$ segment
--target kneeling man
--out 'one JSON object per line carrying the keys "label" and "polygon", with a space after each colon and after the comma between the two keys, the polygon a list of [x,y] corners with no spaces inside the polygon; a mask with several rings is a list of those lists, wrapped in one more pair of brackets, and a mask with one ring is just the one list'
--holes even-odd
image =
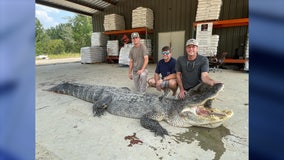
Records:
{"label": "kneeling man", "polygon": [[[159,91],[163,90],[164,91],[164,95],[167,95],[171,89],[174,97],[176,94],[176,92],[178,87],[176,79],[176,72],[175,67],[176,63],[176,59],[172,57],[172,51],[170,47],[168,46],[164,46],[161,53],[163,57],[163,59],[159,60],[156,67],[154,77],[148,79],[148,82],[149,86],[154,87]],[[161,73],[161,78],[160,76]]]}

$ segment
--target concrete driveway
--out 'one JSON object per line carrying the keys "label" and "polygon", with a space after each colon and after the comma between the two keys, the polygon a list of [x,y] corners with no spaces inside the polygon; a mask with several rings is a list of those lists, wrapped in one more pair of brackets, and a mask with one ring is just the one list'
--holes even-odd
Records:
{"label": "concrete driveway", "polygon": [[[224,91],[217,97],[212,106],[223,109],[228,107],[234,111],[234,116],[219,127],[214,129],[201,128],[197,127],[183,128],[179,128],[171,126],[164,122],[160,122],[162,126],[167,129],[170,135],[163,138],[154,136],[154,134],[140,126],[139,120],[121,117],[107,113],[100,118],[92,116],[92,104],[70,96],[53,93],[42,90],[47,89],[63,81],[112,86],[134,88],[133,82],[127,78],[128,68],[120,66],[117,64],[81,64],[77,59],[61,63],[55,62],[51,64],[47,63],[37,63],[36,70],[36,159],[69,160],[143,160],[170,160],[174,159],[181,160],[207,160],[211,159],[220,160],[244,160],[248,158],[248,73],[238,71],[226,70],[222,72],[210,73],[211,78],[224,82],[225,86]],[[129,147],[129,141],[123,137],[134,134],[143,142]],[[155,64],[150,64],[148,68],[149,72],[149,77],[154,74]],[[148,88],[146,91],[160,95],[161,93],[152,88]]]}

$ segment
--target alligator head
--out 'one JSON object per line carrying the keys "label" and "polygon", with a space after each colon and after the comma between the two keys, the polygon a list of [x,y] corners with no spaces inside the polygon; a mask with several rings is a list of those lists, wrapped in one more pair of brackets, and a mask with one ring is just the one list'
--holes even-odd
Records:
{"label": "alligator head", "polygon": [[184,101],[185,101],[183,105],[181,105],[179,110],[176,111],[180,113],[175,113],[180,116],[175,117],[177,118],[170,117],[171,120],[175,119],[176,120],[172,122],[174,126],[183,127],[197,126],[210,128],[214,128],[219,126],[223,124],[224,121],[230,118],[233,114],[234,113],[230,110],[220,110],[216,108],[211,108],[211,104],[212,102],[224,88],[224,84],[222,83],[218,83],[213,86],[205,85],[206,84],[201,84],[188,92]]}

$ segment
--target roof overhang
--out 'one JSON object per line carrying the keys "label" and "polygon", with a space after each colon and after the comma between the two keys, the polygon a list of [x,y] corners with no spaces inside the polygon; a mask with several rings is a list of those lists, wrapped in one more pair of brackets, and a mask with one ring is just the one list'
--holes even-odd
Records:
{"label": "roof overhang", "polygon": [[64,10],[81,14],[91,16],[97,13],[99,13],[103,11],[107,8],[114,6],[118,3],[119,0],[36,0],[36,3],[39,4],[47,6]]}

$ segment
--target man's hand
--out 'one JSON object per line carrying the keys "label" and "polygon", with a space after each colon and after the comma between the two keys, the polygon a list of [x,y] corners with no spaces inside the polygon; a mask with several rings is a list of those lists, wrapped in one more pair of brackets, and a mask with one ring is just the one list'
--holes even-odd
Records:
{"label": "man's hand", "polygon": [[137,73],[137,74],[141,75],[144,71],[144,69],[140,69],[142,70],[138,70]]}
{"label": "man's hand", "polygon": [[133,80],[131,79],[133,79],[132,74],[128,74],[129,79]]}
{"label": "man's hand", "polygon": [[178,97],[181,99],[184,99],[186,94],[186,91],[184,90],[180,90],[179,95],[178,93]]}

